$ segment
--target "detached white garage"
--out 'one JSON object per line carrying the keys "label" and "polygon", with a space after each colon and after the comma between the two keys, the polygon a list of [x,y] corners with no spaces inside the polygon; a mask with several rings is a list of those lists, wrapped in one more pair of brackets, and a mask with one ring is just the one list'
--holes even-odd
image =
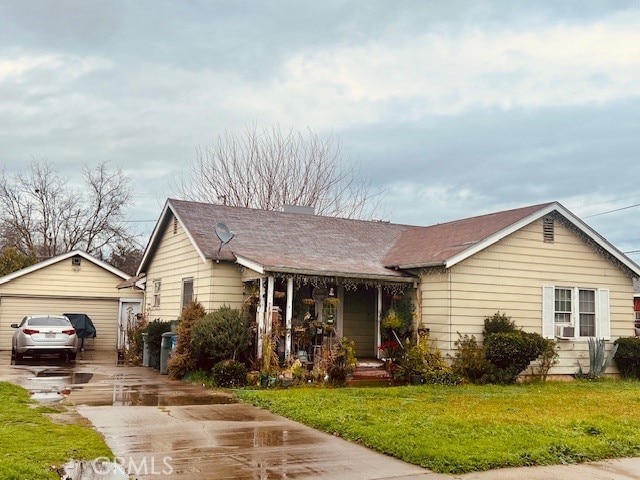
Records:
{"label": "detached white garage", "polygon": [[11,324],[20,322],[26,314],[46,314],[83,313],[90,317],[97,331],[97,338],[85,340],[85,348],[106,351],[115,351],[121,326],[125,326],[129,316],[140,313],[143,299],[143,291],[134,285],[118,289],[118,285],[129,279],[129,275],[82,251],[76,250],[52,258],[0,278],[0,350],[10,350],[13,331]]}

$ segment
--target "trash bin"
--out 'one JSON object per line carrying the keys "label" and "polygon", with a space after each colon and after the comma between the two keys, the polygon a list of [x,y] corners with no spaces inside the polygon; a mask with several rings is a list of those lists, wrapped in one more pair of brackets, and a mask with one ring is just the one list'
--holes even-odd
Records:
{"label": "trash bin", "polygon": [[150,359],[148,341],[148,333],[142,333],[143,345],[143,354],[142,363],[144,367],[150,367]]}
{"label": "trash bin", "polygon": [[173,332],[167,332],[162,334],[161,350],[160,361],[160,374],[168,374],[168,370],[167,363],[171,353],[172,352],[176,342],[177,333]]}

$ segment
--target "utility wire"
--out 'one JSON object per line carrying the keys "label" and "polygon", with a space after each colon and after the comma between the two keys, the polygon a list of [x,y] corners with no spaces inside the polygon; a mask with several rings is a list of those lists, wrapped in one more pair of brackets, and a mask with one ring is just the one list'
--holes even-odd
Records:
{"label": "utility wire", "polygon": [[640,202],[632,205],[619,208],[599,213],[586,216],[582,217],[585,218],[591,218],[603,215],[620,211],[640,206]]}

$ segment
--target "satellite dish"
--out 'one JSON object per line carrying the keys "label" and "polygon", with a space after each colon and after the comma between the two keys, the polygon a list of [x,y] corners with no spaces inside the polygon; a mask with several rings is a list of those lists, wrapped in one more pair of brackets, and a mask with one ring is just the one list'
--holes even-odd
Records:
{"label": "satellite dish", "polygon": [[226,224],[222,222],[218,222],[215,226],[215,232],[217,236],[220,241],[220,245],[216,255],[216,259],[218,258],[221,250],[224,245],[228,243],[234,238],[235,234],[230,230]]}

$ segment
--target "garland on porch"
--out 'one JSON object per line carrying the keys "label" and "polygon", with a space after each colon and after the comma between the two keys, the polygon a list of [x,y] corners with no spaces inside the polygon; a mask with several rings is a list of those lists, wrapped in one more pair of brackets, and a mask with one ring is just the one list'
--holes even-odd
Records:
{"label": "garland on porch", "polygon": [[388,282],[378,280],[364,279],[346,277],[324,276],[295,274],[273,273],[274,278],[282,279],[293,278],[294,284],[297,288],[308,285],[318,288],[327,288],[333,285],[343,286],[346,291],[356,291],[360,285],[366,288],[376,288],[380,286],[388,293],[394,295],[403,295],[408,286],[406,283]]}

